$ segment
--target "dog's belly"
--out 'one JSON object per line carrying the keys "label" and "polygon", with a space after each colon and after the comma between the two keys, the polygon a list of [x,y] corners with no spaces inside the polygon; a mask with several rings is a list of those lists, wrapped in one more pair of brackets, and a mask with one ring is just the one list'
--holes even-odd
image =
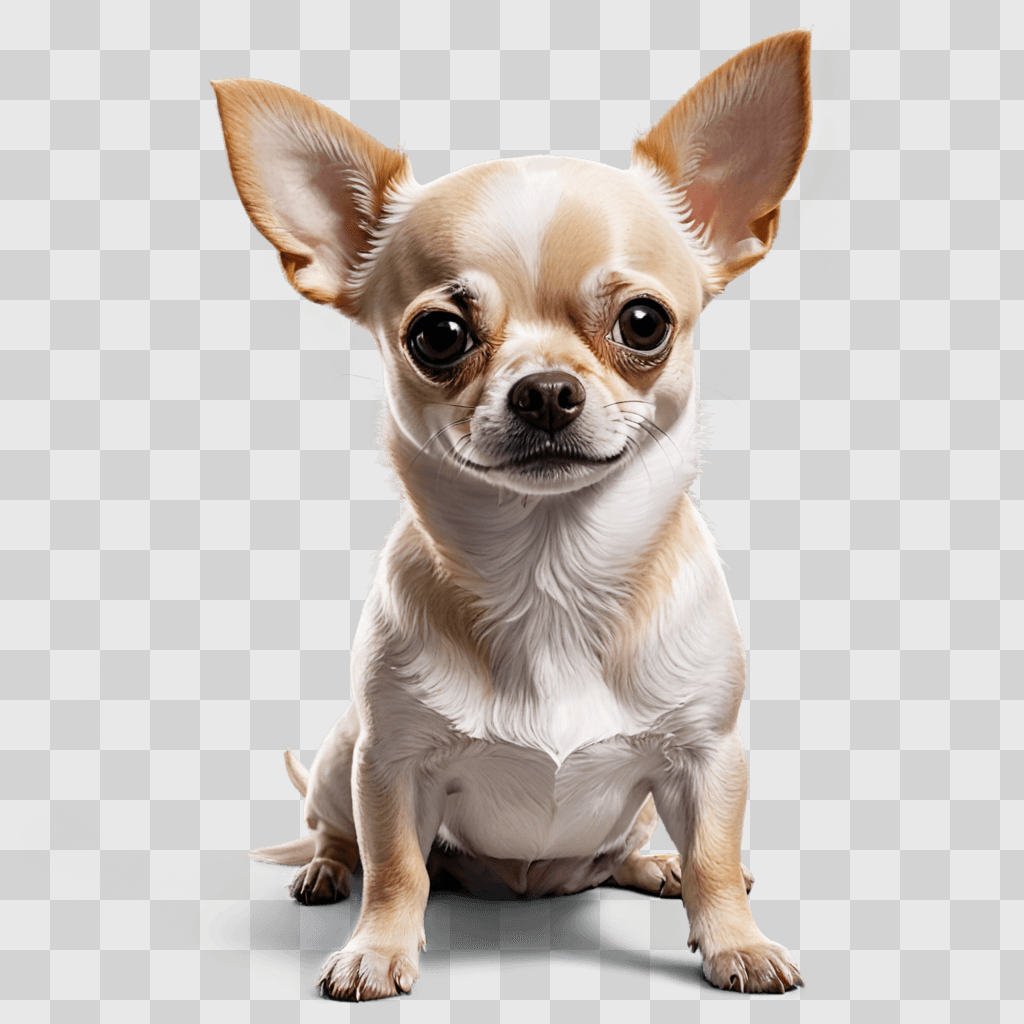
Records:
{"label": "dog's belly", "polygon": [[558,766],[546,752],[502,741],[474,743],[469,753],[452,766],[451,782],[439,837],[475,855],[531,861],[570,857],[593,857],[619,847],[650,791],[641,763],[626,740],[617,737],[575,751]]}

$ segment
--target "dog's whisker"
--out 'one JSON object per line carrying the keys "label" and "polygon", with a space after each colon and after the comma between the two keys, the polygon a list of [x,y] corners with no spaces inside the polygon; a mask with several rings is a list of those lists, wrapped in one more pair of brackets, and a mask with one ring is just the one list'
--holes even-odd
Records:
{"label": "dog's whisker", "polygon": [[433,441],[442,435],[447,429],[470,421],[473,417],[467,417],[456,420],[447,423],[428,438],[419,449],[409,465],[410,470],[419,457]]}
{"label": "dog's whisker", "polygon": [[670,435],[661,427],[648,417],[641,413],[630,410],[622,410],[621,415],[637,417],[650,427],[671,440]]}
{"label": "dog's whisker", "polygon": [[642,447],[637,439],[627,434],[625,437],[626,442],[632,444],[635,448],[638,457],[645,470],[650,490],[653,490],[653,481],[651,477],[650,472],[643,455]]}
{"label": "dog's whisker", "polygon": [[471,444],[471,433],[467,432],[454,443],[442,456],[440,469],[445,467],[446,463],[455,471],[449,475],[446,471],[446,478],[450,481],[456,479],[465,472],[467,468],[459,450],[460,446]]}
{"label": "dog's whisker", "polygon": [[348,371],[339,371],[335,376],[347,376],[369,381],[376,384],[383,386],[383,381],[378,378],[370,377],[366,375],[359,374]]}
{"label": "dog's whisker", "polygon": [[653,481],[651,480],[649,468],[644,457],[643,446],[638,438],[628,428],[635,426],[631,421],[626,420],[620,416],[618,422],[622,424],[627,428],[623,436],[626,442],[632,444],[643,466],[648,477],[649,484],[653,489]]}
{"label": "dog's whisker", "polygon": [[639,413],[633,412],[625,409],[621,415],[629,415],[637,417],[650,428],[657,431],[671,443],[681,458],[685,459],[685,457],[674,440],[671,435],[649,418]]}
{"label": "dog's whisker", "polygon": [[723,399],[735,404],[738,400],[730,395],[718,389],[706,385],[702,383],[700,387],[701,392],[711,392],[718,395]]}
{"label": "dog's whisker", "polygon": [[435,476],[434,488],[437,492],[440,479],[441,473],[445,466],[450,453],[450,449],[445,449],[439,462]]}
{"label": "dog's whisker", "polygon": [[[662,444],[660,440],[649,428],[646,418],[634,413],[630,413],[623,411],[620,415],[620,422],[626,423],[643,430],[658,446],[662,451],[669,465],[672,477],[674,483],[677,478],[674,463],[669,454]],[[631,420],[624,418],[628,415],[638,416],[638,420]],[[642,457],[642,449],[638,442],[636,442],[641,451],[641,459]],[[644,461],[645,469],[647,469],[646,463]]]}
{"label": "dog's whisker", "polygon": [[[446,480],[450,482],[459,476],[463,468],[458,459],[456,452],[461,444],[472,436],[468,432],[456,440],[454,444],[444,450],[440,461],[435,479],[435,490],[439,482],[443,470]],[[454,469],[454,472],[449,472],[449,467]]]}

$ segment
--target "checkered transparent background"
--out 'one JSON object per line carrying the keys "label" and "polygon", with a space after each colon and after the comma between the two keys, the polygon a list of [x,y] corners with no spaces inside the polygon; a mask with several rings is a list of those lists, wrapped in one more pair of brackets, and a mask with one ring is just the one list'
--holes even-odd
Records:
{"label": "checkered transparent background", "polygon": [[[997,1022],[1024,1017],[1024,729],[1024,7],[1011,0],[769,0],[517,0],[351,0],[59,0],[5,5],[0,43],[0,307],[0,773],[1,1017],[18,1022],[454,1021],[491,1022]],[[750,653],[751,682],[741,721],[751,752],[751,801],[744,853],[757,877],[752,902],[761,929],[797,952],[808,987],[780,998],[722,994],[701,983],[680,906],[610,889],[529,904],[488,904],[446,894],[431,898],[423,976],[412,997],[355,1009],[316,1000],[312,980],[326,950],[342,945],[358,904],[306,909],[287,900],[288,869],[248,864],[243,851],[299,834],[301,815],[279,755],[289,745],[307,762],[348,698],[347,652],[378,549],[399,508],[375,442],[380,366],[368,335],[289,291],[271,249],[250,226],[230,182],[209,78],[254,76],[301,88],[389,144],[403,143],[422,182],[480,159],[548,151],[626,165],[631,141],[699,77],[746,44],[778,31],[813,24],[814,131],[801,175],[785,203],[773,253],[703,313],[696,346],[712,440],[699,497],[720,541]]]}

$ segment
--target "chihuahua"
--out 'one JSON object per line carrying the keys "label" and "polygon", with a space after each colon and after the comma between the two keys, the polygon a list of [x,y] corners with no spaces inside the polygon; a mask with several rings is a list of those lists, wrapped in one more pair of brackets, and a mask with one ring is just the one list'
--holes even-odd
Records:
{"label": "chihuahua", "polygon": [[[286,751],[287,772],[304,798],[308,836],[253,855],[300,868],[290,891],[303,904],[328,903],[349,895],[352,869],[363,864],[362,910],[347,945],[327,958],[318,981],[323,995],[361,1001],[408,991],[417,977],[430,879],[443,876],[476,894],[530,897],[572,893],[606,882],[682,900],[708,982],[746,992],[782,992],[803,982],[789,951],[761,934],[746,897],[753,880],[740,860],[748,765],[736,721],[745,685],[745,648],[713,539],[689,493],[701,465],[692,336],[697,316],[716,292],[767,254],[776,234],[781,203],[800,166],[810,132],[809,33],[793,30],[748,47],[699,82],[633,145],[629,170],[547,154],[475,164],[420,186],[404,153],[386,147],[336,113],[293,90],[260,80],[213,81],[234,183],[253,224],[278,249],[286,277],[303,296],[337,309],[370,331],[380,347],[385,387],[384,438],[404,500],[404,513],[387,540],[352,646],[353,702],[326,738],[308,772]],[[660,814],[679,854],[643,854]]]}

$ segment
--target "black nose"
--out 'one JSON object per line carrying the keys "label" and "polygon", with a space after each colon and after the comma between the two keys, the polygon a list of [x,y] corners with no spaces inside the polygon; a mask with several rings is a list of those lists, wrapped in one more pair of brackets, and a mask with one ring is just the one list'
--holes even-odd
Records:
{"label": "black nose", "polygon": [[566,426],[579,415],[583,408],[586,392],[582,382],[571,374],[560,371],[545,371],[527,375],[516,382],[509,392],[509,403],[516,415],[532,425],[552,434]]}

